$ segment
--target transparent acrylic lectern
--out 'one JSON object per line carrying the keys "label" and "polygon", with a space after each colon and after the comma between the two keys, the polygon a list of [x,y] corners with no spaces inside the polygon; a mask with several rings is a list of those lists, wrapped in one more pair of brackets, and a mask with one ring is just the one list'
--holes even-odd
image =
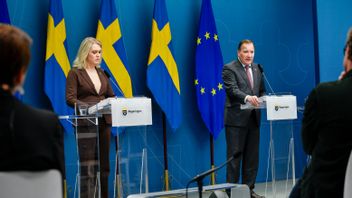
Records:
{"label": "transparent acrylic lectern", "polygon": [[[144,97],[122,98],[117,97],[115,98],[108,98],[100,102],[95,106],[90,107],[88,111],[89,114],[94,114],[98,111],[98,114],[111,114],[112,122],[112,127],[117,127],[119,132],[117,131],[115,145],[116,143],[116,150],[114,174],[114,197],[125,197],[123,193],[129,194],[131,193],[130,188],[139,186],[139,193],[143,192],[142,187],[144,187],[144,192],[148,192],[148,176],[146,138],[146,126],[151,125],[152,123],[151,99]],[[133,141],[142,141],[141,148],[131,148],[130,139],[126,138],[133,136]],[[134,175],[130,177],[130,169],[139,170],[134,172],[135,174],[140,173],[137,177],[138,182],[132,181],[137,176]],[[135,166],[139,166],[136,169]],[[122,135],[119,134],[120,131]]]}
{"label": "transparent acrylic lectern", "polygon": [[99,119],[103,115],[97,112],[89,114],[88,110],[93,106],[97,106],[98,104],[86,103],[84,104],[74,104],[74,114],[72,115],[60,116],[59,119],[68,121],[73,125],[75,130],[74,132],[76,144],[77,154],[77,171],[74,189],[74,197],[78,197],[85,196],[81,194],[85,194],[94,195],[94,197],[100,197],[100,192],[101,188],[100,183],[100,167],[99,158],[100,160],[99,151]]}
{"label": "transparent acrylic lectern", "polygon": [[[295,166],[294,147],[293,124],[292,120],[297,119],[297,108],[296,97],[292,95],[271,95],[260,97],[260,107],[255,107],[248,103],[241,105],[241,109],[252,109],[257,108],[266,110],[266,117],[270,124],[270,138],[268,156],[268,166],[266,179],[266,183],[268,183],[269,170],[269,166],[271,167],[272,187],[273,198],[276,198],[276,165],[278,165],[280,169],[286,168],[286,192],[287,188],[289,173],[291,167],[292,178],[293,180],[292,185],[296,184],[295,183]],[[277,157],[275,151],[274,137],[279,136],[281,139],[288,140],[284,142],[278,142],[275,146],[279,148],[278,152],[279,154]],[[265,189],[265,193],[266,195],[267,185]]]}

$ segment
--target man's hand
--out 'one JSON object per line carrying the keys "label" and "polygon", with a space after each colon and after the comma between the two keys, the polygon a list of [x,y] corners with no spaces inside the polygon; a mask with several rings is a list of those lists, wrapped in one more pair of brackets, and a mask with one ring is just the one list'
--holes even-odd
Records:
{"label": "man's hand", "polygon": [[253,106],[258,107],[259,105],[259,98],[256,96],[248,96],[247,99],[247,101],[253,105]]}

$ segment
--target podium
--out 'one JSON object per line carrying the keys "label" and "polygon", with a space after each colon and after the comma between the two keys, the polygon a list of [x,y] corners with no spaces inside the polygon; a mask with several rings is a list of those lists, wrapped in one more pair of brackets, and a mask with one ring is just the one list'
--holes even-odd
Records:
{"label": "podium", "polygon": [[[133,98],[108,98],[96,103],[92,103],[76,104],[74,110],[74,115],[60,116],[59,118],[69,121],[75,128],[75,138],[77,150],[77,166],[78,172],[76,178],[74,193],[75,198],[77,193],[77,197],[81,197],[81,187],[85,193],[86,189],[90,195],[93,193],[96,197],[100,197],[101,186],[100,155],[99,157],[100,148],[106,148],[99,145],[99,132],[101,119],[111,118],[113,128],[114,127],[139,126],[152,125],[151,99],[144,97],[137,97]],[[116,151],[115,164],[114,196],[122,197],[118,195],[121,193],[121,182],[118,171],[119,161],[118,151]],[[81,182],[87,174],[88,184],[95,183],[91,186],[82,186]],[[87,148],[95,147],[89,151],[91,152],[78,153],[82,151],[82,147]],[[147,166],[144,169],[145,178],[147,178]],[[86,157],[87,161],[81,163]],[[94,178],[95,182],[91,182],[92,178]],[[118,143],[118,135],[117,133],[116,138]],[[83,167],[88,164],[90,166]],[[111,167],[111,172],[113,172]]]}
{"label": "podium", "polygon": [[[275,171],[276,173],[275,160],[276,160],[275,155],[275,150],[273,134],[274,129],[273,128],[273,122],[284,120],[293,121],[291,120],[297,119],[297,107],[296,96],[290,95],[270,95],[268,96],[264,96],[260,98],[260,102],[261,102],[259,107],[255,107],[248,103],[241,105],[241,109],[253,109],[255,108],[266,109],[266,113],[267,119],[270,123],[270,137],[268,161],[268,169],[269,171],[269,160],[271,167],[272,185],[273,197],[276,198],[276,178]],[[290,134],[288,158],[287,169],[287,180],[288,178],[289,166],[291,162],[293,185],[295,184],[295,165],[294,148],[293,127],[291,122],[290,126],[290,130],[291,134]],[[268,179],[268,171],[267,170],[267,181]]]}
{"label": "podium", "polygon": [[[59,116],[59,120],[65,120],[69,122],[73,125],[75,129],[74,133],[75,137],[75,141],[77,153],[77,159],[76,163],[77,167],[77,171],[74,188],[74,193],[73,197],[81,197],[81,181],[82,171],[84,171],[83,175],[88,175],[86,174],[89,170],[92,178],[90,178],[94,183],[90,186],[84,187],[86,193],[93,193],[96,197],[100,197],[100,178],[99,153],[99,119],[103,115],[96,114],[88,115],[87,110],[88,106],[86,104],[81,106],[79,105],[75,105],[74,110],[75,110],[74,115]],[[86,158],[92,158],[94,162],[89,168],[81,168],[81,164],[85,164],[84,162],[82,163],[80,159],[79,147],[88,144],[91,152],[85,154]],[[84,134],[84,135],[80,133],[81,127],[90,128],[88,132]],[[79,144],[80,140],[79,139],[83,140],[85,143]],[[88,178],[85,179],[89,180]]]}
{"label": "podium", "polygon": [[[91,114],[97,113],[98,114],[111,114],[112,122],[112,127],[131,127],[144,126],[144,133],[146,133],[146,129],[145,126],[152,125],[152,112],[151,99],[145,97],[123,98],[115,97],[117,98],[108,98],[98,103],[97,105],[89,107],[88,112]],[[123,189],[121,175],[119,170],[121,170],[120,164],[124,164],[127,172],[129,168],[129,164],[128,159],[120,159],[119,151],[118,147],[119,139],[119,135],[117,132],[116,137],[116,145],[117,149],[115,159],[115,166],[114,193],[114,197],[123,197]],[[146,149],[143,147],[142,154],[141,166],[140,193],[142,190],[142,183],[144,180],[145,191],[148,191],[149,187],[148,178],[147,155]],[[129,184],[128,177],[126,182]]]}
{"label": "podium", "polygon": [[103,100],[96,105],[89,107],[88,110],[89,115],[96,114],[111,114],[112,118],[112,127],[116,127],[139,126],[152,125],[151,99],[144,97],[136,97],[132,98],[108,98]]}

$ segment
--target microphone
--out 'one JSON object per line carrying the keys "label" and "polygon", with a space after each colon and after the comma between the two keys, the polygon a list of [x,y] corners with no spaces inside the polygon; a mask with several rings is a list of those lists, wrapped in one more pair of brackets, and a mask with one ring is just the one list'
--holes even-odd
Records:
{"label": "microphone", "polygon": [[105,70],[103,70],[103,71],[108,78],[109,80],[111,76],[106,70]]}
{"label": "microphone", "polygon": [[111,78],[111,76],[109,72],[105,70],[103,70],[104,73],[110,81],[114,86],[121,94],[122,95],[124,96],[124,94],[119,87]]}
{"label": "microphone", "polygon": [[203,184],[203,182],[202,182],[204,178],[205,177],[216,171],[220,169],[229,163],[233,160],[240,157],[242,153],[243,152],[235,152],[228,160],[219,166],[208,170],[204,172],[199,174],[193,178],[189,181],[186,187],[186,197],[188,197],[187,192],[188,192],[188,188],[190,184],[196,181],[198,185],[198,187],[199,197],[202,198]]}
{"label": "microphone", "polygon": [[275,95],[276,95],[271,86],[264,72],[263,68],[261,64],[258,64],[258,68],[262,74],[264,78],[264,79],[267,83],[269,87],[271,92]]}

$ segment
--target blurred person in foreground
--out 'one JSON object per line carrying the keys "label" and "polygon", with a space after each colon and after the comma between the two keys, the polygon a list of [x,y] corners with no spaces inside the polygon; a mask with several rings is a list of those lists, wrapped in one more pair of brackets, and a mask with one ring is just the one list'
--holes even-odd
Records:
{"label": "blurred person in foreground", "polygon": [[352,27],[348,33],[346,43],[343,52],[343,63],[344,71],[341,75],[338,81],[322,83],[312,90],[305,104],[305,110],[303,116],[301,133],[304,151],[311,156],[310,162],[307,166],[301,179],[291,193],[290,197],[317,198],[342,198],[343,196],[345,175],[347,164],[352,148],[352,132],[351,127],[352,119],[351,115],[352,103]]}
{"label": "blurred person in foreground", "polygon": [[[102,43],[93,37],[87,37],[82,41],[72,68],[67,76],[66,89],[66,98],[67,104],[78,109],[82,106],[86,106],[88,107],[96,104],[102,100],[109,97],[113,97],[114,95],[109,79],[100,66],[102,59]],[[98,192],[97,185],[97,172],[100,168],[101,196],[103,198],[108,198],[108,178],[110,170],[109,162],[109,158],[111,126],[111,115],[106,114],[98,119],[99,138],[97,135],[97,130],[96,126],[88,121],[81,120],[77,129],[78,146],[79,152],[81,176],[81,197],[96,197]],[[100,142],[96,142],[98,138]],[[100,159],[98,161],[98,155]]]}
{"label": "blurred person in foreground", "polygon": [[11,25],[0,24],[0,64],[1,68],[0,77],[0,171],[39,171],[51,169],[58,169],[64,179],[64,166],[63,132],[56,115],[52,112],[31,107],[19,101],[14,97],[14,93],[19,90],[23,90],[22,86],[24,82],[30,59],[30,46],[32,42],[31,38],[23,31]]}

